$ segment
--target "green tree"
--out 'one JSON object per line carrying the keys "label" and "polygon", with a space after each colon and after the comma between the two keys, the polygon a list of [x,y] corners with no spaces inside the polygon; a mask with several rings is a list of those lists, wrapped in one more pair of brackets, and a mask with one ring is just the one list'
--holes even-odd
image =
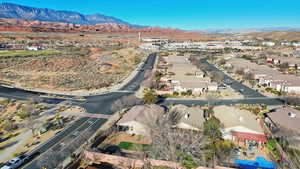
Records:
{"label": "green tree", "polygon": [[135,64],[137,64],[141,62],[141,58],[137,55],[135,55],[133,59]]}
{"label": "green tree", "polygon": [[204,135],[208,137],[209,139],[214,140],[218,140],[222,139],[221,124],[220,120],[213,116],[211,118],[204,122]]}
{"label": "green tree", "polygon": [[285,62],[281,64],[280,63],[279,67],[281,70],[285,70],[289,68],[289,64],[286,62]]}
{"label": "green tree", "polygon": [[180,94],[176,91],[174,91],[173,94],[174,96],[178,96]]}
{"label": "green tree", "polygon": [[205,156],[207,164],[211,167],[212,167],[219,162],[228,162],[231,158],[233,153],[234,145],[231,141],[225,140],[223,140],[222,135],[221,128],[221,124],[220,120],[213,116],[210,119],[204,122],[204,135],[205,135],[207,139],[207,143],[204,149],[206,150],[205,152]]}
{"label": "green tree", "polygon": [[154,104],[158,101],[158,97],[154,90],[150,90],[152,89],[148,90],[147,90],[144,95],[143,98],[144,102],[147,104]]}
{"label": "green tree", "polygon": [[30,116],[30,112],[24,107],[22,107],[18,110],[17,114],[20,118],[24,120],[25,119],[29,117]]}
{"label": "green tree", "polygon": [[186,94],[190,96],[190,94],[191,96],[193,92],[190,88],[189,90],[187,90]]}
{"label": "green tree", "polygon": [[16,129],[17,129],[17,125],[11,120],[4,120],[2,124],[1,124],[4,130],[7,131],[12,131]]}
{"label": "green tree", "polygon": [[188,154],[183,154],[182,157],[183,155],[182,164],[183,166],[188,169],[194,169],[198,167],[199,165],[195,160],[193,156],[194,155]]}

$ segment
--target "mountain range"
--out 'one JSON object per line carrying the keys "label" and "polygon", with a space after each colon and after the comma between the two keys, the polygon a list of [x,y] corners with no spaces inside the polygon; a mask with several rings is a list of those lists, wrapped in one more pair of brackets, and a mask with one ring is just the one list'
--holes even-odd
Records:
{"label": "mountain range", "polygon": [[45,8],[39,8],[31,7],[9,3],[1,3],[0,6],[0,18],[18,19],[37,20],[42,21],[57,22],[61,22],[77,24],[86,25],[92,25],[106,23],[115,23],[117,24],[132,25],[127,22],[117,18],[101,14],[85,15],[77,12],[69,11],[62,11]]}
{"label": "mountain range", "polygon": [[[70,28],[70,24],[77,24],[81,26],[75,26],[76,27],[80,27],[80,31],[87,28],[83,26],[90,26],[94,30],[104,30],[106,33],[108,29],[113,29],[109,31],[123,30],[122,31],[126,30],[133,28],[146,28],[153,29],[147,26],[134,25],[115,17],[108,16],[101,14],[85,15],[78,12],[62,10],[56,10],[45,8],[39,8],[31,7],[10,3],[0,3],[0,18],[3,18],[0,22],[0,27],[2,24],[2,31],[3,30],[9,30],[15,26],[30,26],[47,27]],[[262,28],[240,29],[216,29],[194,30],[191,32],[196,32],[210,34],[224,34],[241,33],[262,32],[285,31],[300,31],[300,28],[282,27],[271,27],[269,28]],[[6,26],[10,24],[10,28],[6,27],[3,28],[3,26]],[[74,25],[71,25],[73,29]],[[24,28],[20,28],[21,30]],[[64,25],[67,24],[68,26]]]}

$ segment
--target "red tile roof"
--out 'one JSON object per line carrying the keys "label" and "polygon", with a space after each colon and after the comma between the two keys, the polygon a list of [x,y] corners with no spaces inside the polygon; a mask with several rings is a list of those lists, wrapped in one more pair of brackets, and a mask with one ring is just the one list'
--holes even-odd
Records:
{"label": "red tile roof", "polygon": [[232,131],[232,135],[237,137],[237,139],[246,140],[252,140],[256,141],[265,142],[263,143],[267,142],[267,139],[265,135],[264,134],[260,134],[248,133],[240,132]]}

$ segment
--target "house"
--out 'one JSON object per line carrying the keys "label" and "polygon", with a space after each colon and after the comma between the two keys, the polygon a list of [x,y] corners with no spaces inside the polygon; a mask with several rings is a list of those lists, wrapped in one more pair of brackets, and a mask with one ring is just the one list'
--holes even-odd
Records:
{"label": "house", "polygon": [[179,56],[171,55],[166,59],[169,64],[173,66],[168,69],[168,71],[173,73],[170,77],[171,81],[171,87],[173,91],[180,92],[186,92],[189,90],[191,90],[193,94],[202,94],[203,92],[212,91],[216,91],[217,89],[217,84],[209,82],[211,81],[209,77],[205,75],[205,73],[199,69],[194,65],[190,63],[188,57],[184,56]]}
{"label": "house", "polygon": [[290,75],[286,75],[280,80],[282,81],[276,84],[276,89],[277,91],[281,91],[285,92],[290,93],[300,94],[300,78],[296,76]]}
{"label": "house", "polygon": [[[257,80],[259,85],[265,85],[278,91],[281,91],[291,93],[295,93],[300,94],[300,78],[294,75],[288,74],[284,74],[274,68],[271,68],[265,65],[257,65],[257,64],[244,59],[238,58],[233,58],[228,61],[228,62],[235,70],[239,69],[243,69],[245,73],[246,72],[250,72],[252,73],[255,80]],[[281,58],[274,59],[276,58],[269,57],[269,63],[270,61],[274,64],[281,63],[281,60],[285,59],[288,63],[292,63],[288,65],[290,66],[295,67],[298,67],[298,62],[300,62],[297,58],[285,58],[279,59]]]}
{"label": "house", "polygon": [[159,51],[160,50],[160,46],[153,44],[144,43],[140,45],[139,48],[145,50],[155,51]]}
{"label": "house", "polygon": [[266,61],[267,59],[267,63],[277,65],[281,64],[281,60],[277,58],[273,57],[267,57]]}
{"label": "house", "polygon": [[284,108],[279,108],[272,110],[268,113],[266,115],[265,122],[266,124],[270,129],[274,136],[286,138],[289,142],[291,146],[299,148],[300,146],[300,111],[297,110],[289,107],[282,107]]}
{"label": "house", "polygon": [[266,46],[270,47],[275,46],[275,43],[274,42],[266,41],[267,42],[262,42],[263,47],[264,46]]}
{"label": "house", "polygon": [[8,44],[6,48],[9,50],[24,50],[25,49],[25,45],[21,44]]}
{"label": "house", "polygon": [[206,76],[204,72],[199,70],[197,71],[195,71],[195,76],[200,78],[204,78]]}
{"label": "house", "polygon": [[281,42],[280,44],[283,46],[291,46],[293,44],[290,42]]}
{"label": "house", "polygon": [[239,144],[242,144],[247,146],[251,144],[260,145],[262,145],[266,143],[267,139],[262,128],[258,119],[255,115],[248,111],[244,110],[240,110],[239,108],[226,106],[218,106],[213,109],[214,111],[214,116],[220,120],[223,126],[222,132],[224,140],[225,139],[232,140]]}
{"label": "house", "polygon": [[204,121],[205,121],[204,116],[204,112],[201,108],[197,107],[188,107],[184,105],[174,105],[170,110],[170,111],[174,111],[180,113],[181,117],[177,124],[176,123],[176,127],[182,129],[195,130],[197,131],[202,130]]}
{"label": "house", "polygon": [[0,50],[7,50],[8,48],[7,44],[0,44]]}
{"label": "house", "polygon": [[292,45],[295,47],[300,47],[300,42],[294,42]]}
{"label": "house", "polygon": [[214,82],[209,82],[211,83],[207,83],[207,87],[208,91],[218,91],[219,87],[218,89],[218,84]]}
{"label": "house", "polygon": [[173,90],[177,92],[186,92],[190,90],[192,91],[192,94],[200,94],[208,91],[208,89],[207,82],[203,82],[199,81],[198,82],[188,81],[183,81],[185,82],[180,82],[179,84],[174,86]]}
{"label": "house", "polygon": [[226,85],[222,83],[223,84],[220,84],[217,86],[218,90],[222,90],[227,89],[227,86]]}
{"label": "house", "polygon": [[127,134],[148,136],[149,134],[149,130],[148,123],[158,118],[163,115],[164,111],[164,108],[160,106],[156,105],[139,105],[133,107],[128,111],[123,116],[117,123],[117,125],[120,131],[124,131],[128,133]]}
{"label": "house", "polygon": [[29,50],[36,51],[40,50],[44,50],[45,48],[43,46],[37,45],[33,45],[31,46],[27,46],[26,49]]}

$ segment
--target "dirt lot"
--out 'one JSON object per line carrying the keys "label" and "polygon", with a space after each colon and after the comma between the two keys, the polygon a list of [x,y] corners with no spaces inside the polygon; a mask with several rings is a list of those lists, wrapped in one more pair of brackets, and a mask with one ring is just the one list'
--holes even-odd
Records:
{"label": "dirt lot", "polygon": [[[50,34],[47,40],[44,35],[29,34],[29,37],[18,35],[6,35],[4,43],[10,44],[13,43],[18,44],[24,41],[27,43],[38,43],[44,46],[47,50],[39,51],[28,51],[24,50],[18,51],[6,50],[0,52],[0,80],[8,84],[31,88],[52,89],[65,91],[80,90],[86,90],[97,89],[110,86],[127,76],[135,67],[146,54],[140,50],[136,49],[135,45],[117,40],[102,39],[98,37],[82,37],[73,35],[69,35],[64,39],[60,39],[60,36]],[[10,38],[15,40],[11,42]]]}

